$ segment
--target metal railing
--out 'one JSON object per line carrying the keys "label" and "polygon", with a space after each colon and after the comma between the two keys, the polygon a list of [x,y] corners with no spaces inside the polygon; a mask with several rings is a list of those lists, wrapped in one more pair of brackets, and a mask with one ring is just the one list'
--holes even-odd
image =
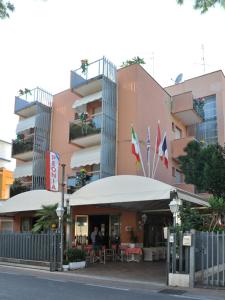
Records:
{"label": "metal railing", "polygon": [[33,151],[34,145],[34,136],[32,136],[26,139],[19,139],[13,140],[12,145],[12,156],[18,154],[24,153],[26,152]]}
{"label": "metal railing", "polygon": [[0,233],[0,259],[12,259],[19,260],[20,263],[32,262],[49,262],[51,268],[57,269],[57,265],[60,260],[60,235],[57,233],[38,234],[26,233]]}
{"label": "metal railing", "polygon": [[80,68],[71,71],[71,88],[75,88],[85,83],[89,80],[95,78],[99,76],[104,76],[111,80],[111,81],[116,82],[116,67],[108,60],[104,57],[91,63],[87,65],[85,70],[80,67]]}
{"label": "metal railing", "polygon": [[31,90],[25,94],[21,95],[15,97],[15,113],[21,110],[26,108],[32,104],[33,103],[38,102],[49,107],[52,107],[53,95],[41,88],[37,87],[37,88]]}
{"label": "metal railing", "polygon": [[87,136],[97,134],[101,132],[102,120],[102,114],[100,113],[101,114],[96,114],[89,117],[86,121],[76,120],[72,123],[70,125],[70,131],[69,136],[70,140],[71,140]]}

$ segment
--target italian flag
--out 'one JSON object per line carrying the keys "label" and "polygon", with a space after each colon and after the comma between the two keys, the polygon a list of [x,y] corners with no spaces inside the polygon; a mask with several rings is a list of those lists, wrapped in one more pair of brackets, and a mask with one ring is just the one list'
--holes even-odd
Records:
{"label": "italian flag", "polygon": [[138,139],[136,134],[132,126],[131,129],[131,136],[132,150],[132,154],[134,154],[136,158],[136,163],[140,163],[140,149]]}

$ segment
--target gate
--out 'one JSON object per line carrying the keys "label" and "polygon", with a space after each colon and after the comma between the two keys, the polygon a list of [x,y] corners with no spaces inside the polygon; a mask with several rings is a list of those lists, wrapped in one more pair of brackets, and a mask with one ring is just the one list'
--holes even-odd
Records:
{"label": "gate", "polygon": [[225,286],[225,232],[220,233],[210,232],[196,232],[195,235],[195,281],[197,284],[201,284],[209,286]]}
{"label": "gate", "polygon": [[225,232],[220,233],[210,232],[198,232],[192,229],[191,232],[186,233],[180,232],[170,232],[168,236],[167,253],[168,279],[168,283],[171,285],[185,284],[183,286],[193,287],[197,285],[216,286],[225,286]]}
{"label": "gate", "polygon": [[19,263],[39,264],[42,262],[48,263],[52,272],[58,270],[60,262],[60,234],[56,233],[39,234],[27,233],[0,233],[0,258],[2,261],[6,261],[10,262],[15,261]]}

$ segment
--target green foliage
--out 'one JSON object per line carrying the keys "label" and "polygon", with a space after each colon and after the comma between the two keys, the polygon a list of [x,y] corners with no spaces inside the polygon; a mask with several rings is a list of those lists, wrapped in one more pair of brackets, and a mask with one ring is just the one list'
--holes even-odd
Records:
{"label": "green foliage", "polygon": [[44,232],[52,230],[53,225],[57,225],[58,223],[58,218],[56,213],[56,209],[58,205],[59,204],[53,204],[55,205],[42,206],[42,209],[37,212],[35,216],[38,218],[36,222],[33,227],[32,232],[34,232],[35,233],[44,231]]}
{"label": "green foliage", "polygon": [[[200,10],[202,14],[207,12],[209,9],[209,8],[213,7],[217,4],[221,5],[223,9],[224,7],[225,9],[225,0],[195,0],[194,3],[194,9],[199,10]],[[184,0],[177,0],[177,3],[182,5],[184,2]]]}
{"label": "green foliage", "polygon": [[212,213],[212,219],[209,228],[210,232],[211,230],[216,231],[224,231],[225,229],[225,227],[223,223],[221,222],[225,220],[225,199],[220,197],[210,197],[209,199],[209,203],[211,207]]}
{"label": "green foliage", "polygon": [[131,229],[130,234],[130,242],[133,243],[137,243],[138,242],[138,238],[133,229]]}
{"label": "green foliage", "polygon": [[66,257],[67,257],[69,262],[76,262],[85,261],[86,257],[86,253],[83,250],[75,248],[69,248],[66,253]]}
{"label": "green foliage", "polygon": [[0,19],[5,19],[10,17],[10,13],[14,11],[15,9],[14,5],[11,2],[3,0],[0,0]]}
{"label": "green foliage", "polygon": [[180,207],[179,214],[181,221],[180,229],[183,231],[189,231],[192,229],[198,230],[202,230],[203,229],[204,221],[204,217],[200,214],[198,210],[191,208],[191,205],[189,204],[188,203],[186,207],[182,206]]}
{"label": "green foliage", "polygon": [[139,57],[139,56],[135,57],[134,57],[130,60],[126,60],[126,61],[122,63],[121,67],[124,67],[135,64],[145,64],[145,63],[144,59]]}
{"label": "green foliage", "polygon": [[197,187],[198,191],[206,191],[214,196],[221,197],[225,198],[225,148],[217,144],[205,146],[197,141],[191,141],[184,150],[187,154],[178,158],[180,163],[180,170],[184,173],[185,177],[185,182],[188,184],[193,184]]}
{"label": "green foliage", "polygon": [[10,197],[12,197],[18,194],[25,192],[29,190],[28,187],[24,186],[21,181],[22,180],[17,179],[16,178],[10,188]]}

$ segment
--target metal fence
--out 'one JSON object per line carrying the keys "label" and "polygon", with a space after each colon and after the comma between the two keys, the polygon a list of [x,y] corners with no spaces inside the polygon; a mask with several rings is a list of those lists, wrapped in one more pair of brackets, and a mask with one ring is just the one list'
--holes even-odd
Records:
{"label": "metal fence", "polygon": [[225,286],[225,232],[220,233],[210,232],[198,232],[194,230],[188,233],[178,232],[170,232],[168,238],[167,255],[168,273],[185,274],[189,274],[190,278],[190,288],[197,285],[214,286]]}
{"label": "metal fence", "polygon": [[195,282],[201,284],[212,286],[225,286],[225,232],[220,233],[208,232],[196,232],[195,235]]}
{"label": "metal fence", "polygon": [[21,263],[25,263],[27,262],[31,263],[44,262],[49,262],[50,270],[55,271],[58,269],[60,260],[60,235],[57,233],[40,234],[24,233],[0,233],[0,259],[17,260]]}

